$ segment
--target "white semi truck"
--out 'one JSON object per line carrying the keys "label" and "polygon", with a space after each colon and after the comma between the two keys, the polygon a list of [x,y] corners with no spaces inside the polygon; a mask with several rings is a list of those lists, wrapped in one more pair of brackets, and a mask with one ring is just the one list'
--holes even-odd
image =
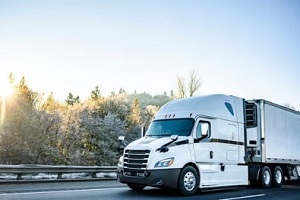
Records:
{"label": "white semi truck", "polygon": [[134,190],[140,190],[147,186],[176,188],[184,195],[194,195],[198,189],[204,189],[253,184],[259,184],[262,188],[280,187],[284,181],[295,180],[300,180],[300,112],[263,100],[247,100],[233,96],[221,95],[208,95],[174,100],[163,106],[155,116],[143,137],[127,145],[118,163],[117,177],[121,183],[125,183]]}

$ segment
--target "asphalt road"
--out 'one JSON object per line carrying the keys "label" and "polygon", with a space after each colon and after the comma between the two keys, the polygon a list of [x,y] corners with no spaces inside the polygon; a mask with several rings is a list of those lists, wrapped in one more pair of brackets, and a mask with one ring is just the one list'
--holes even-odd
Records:
{"label": "asphalt road", "polygon": [[175,191],[160,189],[149,187],[145,188],[145,190],[139,192],[133,191],[127,187],[115,181],[91,181],[89,182],[70,182],[54,183],[8,184],[0,184],[0,200],[51,200],[55,199],[70,200],[88,200],[111,199],[120,199],[124,200],[139,199],[165,199],[163,200],[174,199],[221,200],[236,200],[240,199],[259,200],[287,200],[300,200],[300,182],[288,185],[285,185],[281,188],[262,189],[256,188],[235,188],[223,190],[219,190],[200,192],[196,196],[184,197],[180,195]]}

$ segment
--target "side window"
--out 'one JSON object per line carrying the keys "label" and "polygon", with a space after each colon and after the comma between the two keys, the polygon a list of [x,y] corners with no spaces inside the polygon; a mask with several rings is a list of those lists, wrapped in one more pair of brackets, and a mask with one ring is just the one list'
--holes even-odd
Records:
{"label": "side window", "polygon": [[227,102],[225,102],[225,105],[228,110],[231,114],[233,117],[234,115],[234,113],[233,108],[231,104]]}
{"label": "side window", "polygon": [[210,124],[207,122],[203,121],[199,121],[199,122],[196,128],[196,137],[198,138],[202,138],[206,137],[210,135]]}

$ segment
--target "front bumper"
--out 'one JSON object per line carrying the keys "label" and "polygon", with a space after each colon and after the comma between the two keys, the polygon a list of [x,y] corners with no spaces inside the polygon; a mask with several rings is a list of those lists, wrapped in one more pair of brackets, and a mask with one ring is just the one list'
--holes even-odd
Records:
{"label": "front bumper", "polygon": [[142,185],[146,186],[161,187],[166,187],[176,189],[177,187],[178,180],[180,173],[181,169],[167,169],[147,170],[143,172],[145,173],[137,173],[133,171],[128,175],[128,172],[125,176],[124,172],[124,168],[118,167],[117,170],[117,178],[119,182],[124,183],[128,183]]}

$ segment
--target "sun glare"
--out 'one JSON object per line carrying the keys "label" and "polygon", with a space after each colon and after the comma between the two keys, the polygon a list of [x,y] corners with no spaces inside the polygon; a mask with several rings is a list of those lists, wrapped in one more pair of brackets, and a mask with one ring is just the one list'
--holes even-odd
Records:
{"label": "sun glare", "polygon": [[6,82],[0,81],[0,100],[1,104],[0,111],[0,125],[2,125],[4,121],[6,110],[6,101],[9,96],[13,93],[13,89],[12,89],[11,85]]}
{"label": "sun glare", "polygon": [[0,84],[0,97],[2,97],[2,99],[5,99],[11,95],[13,91],[12,86],[7,83],[4,82]]}

